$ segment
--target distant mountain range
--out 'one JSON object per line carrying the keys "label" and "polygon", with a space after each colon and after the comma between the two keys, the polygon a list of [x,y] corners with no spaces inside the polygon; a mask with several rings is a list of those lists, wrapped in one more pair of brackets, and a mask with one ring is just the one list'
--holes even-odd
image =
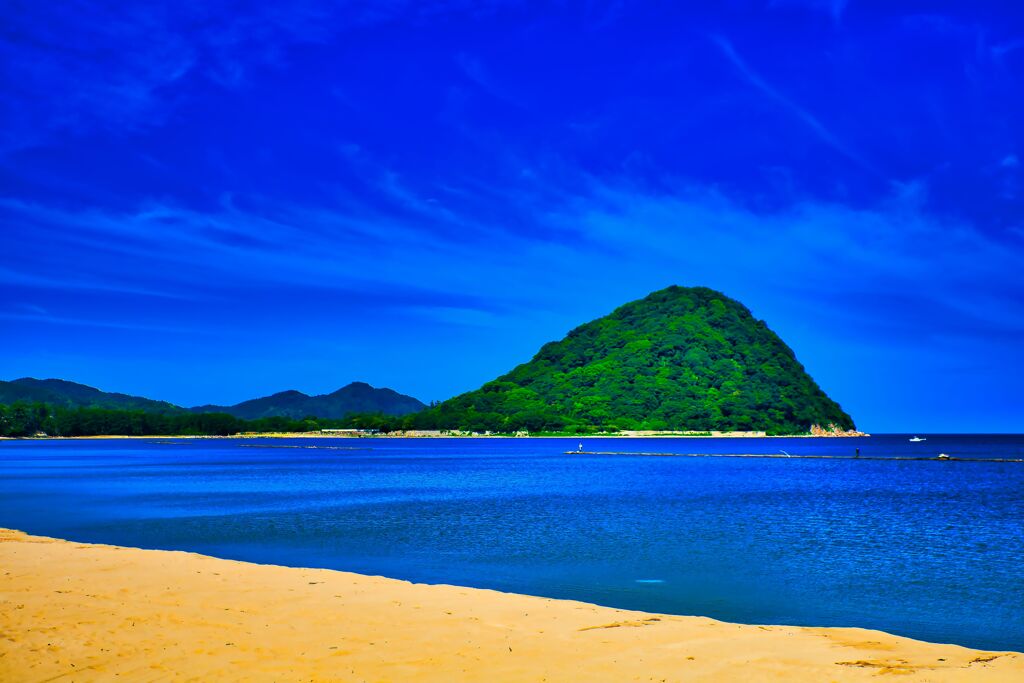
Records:
{"label": "distant mountain range", "polygon": [[17,401],[38,402],[71,408],[82,407],[95,407],[126,410],[140,410],[163,413],[182,411],[180,407],[167,402],[119,393],[105,392],[92,387],[60,379],[46,379],[23,378],[10,381],[0,381],[0,404],[9,404]]}
{"label": "distant mountain range", "polygon": [[231,406],[206,405],[192,408],[192,412],[215,412],[226,413],[242,419],[256,419],[264,417],[281,416],[297,419],[312,416],[323,418],[339,418],[352,413],[380,413],[399,416],[419,411],[426,407],[421,401],[387,388],[375,388],[363,382],[354,382],[332,393],[312,396],[293,390],[277,393],[270,396],[250,400]]}
{"label": "distant mountain range", "polygon": [[191,412],[203,413],[220,412],[244,419],[281,416],[296,419],[312,416],[328,419],[340,418],[352,413],[380,413],[399,416],[418,411],[426,407],[423,403],[416,399],[387,388],[375,388],[363,382],[354,382],[330,394],[311,396],[292,390],[250,400],[231,406],[206,405],[193,408],[184,408],[167,402],[119,393],[105,392],[92,387],[60,379],[45,379],[23,378],[11,381],[0,381],[0,404],[9,404],[18,401],[39,402],[71,408],[94,407],[164,413]]}

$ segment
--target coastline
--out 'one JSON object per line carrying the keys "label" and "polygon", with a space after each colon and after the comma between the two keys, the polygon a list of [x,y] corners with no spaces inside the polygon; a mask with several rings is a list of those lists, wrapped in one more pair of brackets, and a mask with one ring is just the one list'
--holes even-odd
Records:
{"label": "coastline", "polygon": [[0,440],[84,440],[109,439],[240,439],[273,438],[361,439],[402,438],[430,439],[443,438],[474,439],[501,439],[534,438],[580,440],[599,438],[626,439],[638,438],[651,439],[716,439],[720,438],[741,439],[758,438],[779,439],[802,438],[858,438],[872,436],[867,433],[845,434],[809,434],[777,435],[755,434],[743,432],[725,432],[708,434],[658,433],[635,433],[629,432],[589,434],[515,434],[439,433],[406,432],[346,434],[313,432],[250,432],[230,435],[105,435],[6,437],[0,436]]}
{"label": "coastline", "polygon": [[933,644],[865,629],[742,625],[704,618],[649,614],[575,602],[444,585],[428,585],[338,571],[253,564],[188,553],[85,544],[0,529],[0,680],[48,680],[73,673],[75,680],[128,680],[176,677],[203,680],[319,680],[508,681],[633,680],[744,681],[751,680],[858,681],[894,673],[909,681],[1007,681],[1024,679],[1024,655]]}

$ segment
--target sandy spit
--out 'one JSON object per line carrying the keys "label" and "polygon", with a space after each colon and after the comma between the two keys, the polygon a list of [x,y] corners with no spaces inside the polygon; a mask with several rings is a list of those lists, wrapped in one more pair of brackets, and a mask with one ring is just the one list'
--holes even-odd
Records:
{"label": "sandy spit", "polygon": [[266,680],[271,681],[816,681],[1024,681],[1024,655],[926,643],[870,630],[741,625],[700,618],[632,612],[580,603],[442,585],[426,585],[335,571],[248,564],[193,554],[75,543],[0,529],[0,681]]}

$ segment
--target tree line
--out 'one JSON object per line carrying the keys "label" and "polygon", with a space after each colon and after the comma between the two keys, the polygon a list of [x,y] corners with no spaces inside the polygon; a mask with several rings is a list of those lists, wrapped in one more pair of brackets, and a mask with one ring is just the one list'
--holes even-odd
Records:
{"label": "tree line", "polygon": [[[145,436],[168,435],[195,436],[226,436],[244,433],[311,432],[325,429],[357,429],[375,431],[383,433],[440,428],[434,416],[426,412],[397,416],[374,413],[351,414],[339,419],[327,419],[311,416],[299,419],[278,416],[247,420],[223,413],[153,412],[131,409],[113,409],[97,407],[68,407],[38,402],[16,402],[8,405],[0,404],[0,437],[58,436],[63,437],[108,435],[115,436]],[[544,431],[545,424],[512,419],[483,424],[468,421],[465,428],[498,433],[512,433],[520,431]],[[600,427],[580,426],[574,433],[589,433],[600,431]]]}
{"label": "tree line", "polygon": [[[81,436],[114,435],[138,436],[155,435],[193,435],[224,436],[248,432],[262,433],[273,432],[298,432],[315,431],[326,428],[350,428],[353,419],[324,420],[311,417],[300,420],[283,417],[270,417],[253,420],[244,420],[225,413],[194,413],[186,412],[164,413],[91,407],[78,407],[72,408],[44,403],[16,402],[8,405],[0,405],[0,436],[21,437],[41,435],[54,436]],[[372,415],[364,421],[372,422]]]}

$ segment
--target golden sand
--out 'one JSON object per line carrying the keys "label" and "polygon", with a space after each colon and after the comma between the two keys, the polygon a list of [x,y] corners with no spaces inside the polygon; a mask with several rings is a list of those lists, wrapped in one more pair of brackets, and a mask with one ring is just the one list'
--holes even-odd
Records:
{"label": "golden sand", "polygon": [[890,679],[905,681],[1024,681],[1024,655],[926,643],[870,630],[741,625],[700,618],[631,612],[587,604],[442,585],[425,585],[343,572],[250,564],[192,554],[74,543],[0,529],[0,682],[119,680],[434,681],[843,681]]}

